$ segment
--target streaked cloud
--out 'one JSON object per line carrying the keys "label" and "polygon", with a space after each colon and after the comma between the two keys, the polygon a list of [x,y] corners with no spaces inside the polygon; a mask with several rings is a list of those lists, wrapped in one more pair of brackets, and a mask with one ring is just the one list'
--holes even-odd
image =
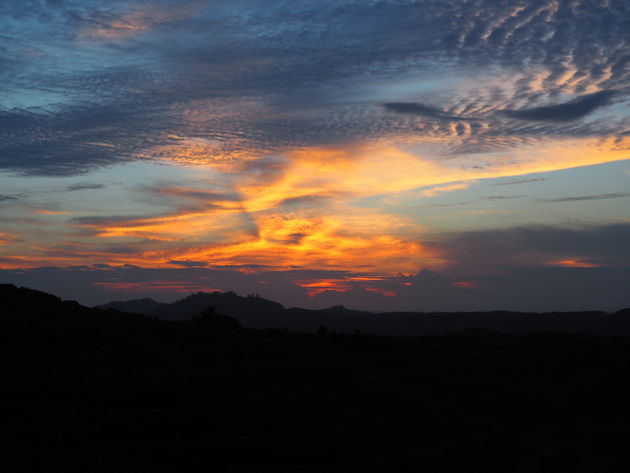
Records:
{"label": "streaked cloud", "polygon": [[91,190],[102,189],[106,187],[105,184],[99,183],[93,183],[87,182],[85,183],[79,183],[71,185],[66,188],[66,191],[69,192],[85,190]]}
{"label": "streaked cloud", "polygon": [[465,182],[463,183],[458,183],[440,186],[420,191],[420,195],[424,197],[434,197],[445,192],[450,192],[462,190],[466,189],[470,186],[470,182]]}
{"label": "streaked cloud", "polygon": [[397,103],[385,103],[384,106],[387,110],[398,113],[416,115],[446,120],[470,120],[474,118],[448,114],[441,110],[418,103],[413,103],[399,102]]}
{"label": "streaked cloud", "polygon": [[499,186],[509,185],[513,185],[530,183],[535,182],[542,182],[548,180],[544,178],[516,178],[518,179],[514,179],[508,180],[504,182],[498,182],[494,184]]}
{"label": "streaked cloud", "polygon": [[550,203],[563,202],[585,201],[592,200],[599,200],[614,199],[619,198],[630,197],[630,193],[611,193],[607,194],[593,195],[571,196],[554,198],[542,199],[538,201]]}

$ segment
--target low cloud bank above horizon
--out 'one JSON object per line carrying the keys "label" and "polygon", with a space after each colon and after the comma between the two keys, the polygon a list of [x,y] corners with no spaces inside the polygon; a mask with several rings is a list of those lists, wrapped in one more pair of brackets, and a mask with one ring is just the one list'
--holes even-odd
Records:
{"label": "low cloud bank above horizon", "polygon": [[279,269],[257,265],[213,267],[187,261],[170,261],[171,268],[144,268],[132,265],[106,265],[34,268],[27,270],[0,270],[0,283],[11,283],[39,289],[92,305],[118,300],[152,297],[160,301],[171,301],[199,291],[211,292],[233,290],[242,295],[257,294],[281,303],[287,307],[322,308],[340,305],[355,309],[385,311],[452,311],[507,310],[536,311],[600,310],[615,311],[628,305],[627,290],[630,284],[630,251],[627,244],[630,233],[630,223],[597,227],[573,228],[546,227],[524,228],[452,234],[427,244],[440,246],[442,251],[448,251],[454,264],[450,269],[437,272],[425,269],[413,274],[380,274],[337,270]]}

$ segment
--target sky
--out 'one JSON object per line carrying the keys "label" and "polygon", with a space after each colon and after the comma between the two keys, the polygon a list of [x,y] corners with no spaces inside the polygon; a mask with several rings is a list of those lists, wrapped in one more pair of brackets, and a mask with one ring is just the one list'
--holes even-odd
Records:
{"label": "sky", "polygon": [[339,304],[369,310],[617,310],[630,305],[630,6],[626,0],[228,0],[3,0],[0,4],[0,281],[42,289],[89,305],[146,296],[167,302],[196,291],[233,290],[241,294],[256,293],[290,306],[323,307]]}

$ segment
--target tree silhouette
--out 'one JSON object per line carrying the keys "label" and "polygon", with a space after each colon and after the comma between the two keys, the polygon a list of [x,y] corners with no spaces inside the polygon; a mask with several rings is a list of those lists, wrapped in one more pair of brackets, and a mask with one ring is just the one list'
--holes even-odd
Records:
{"label": "tree silhouette", "polygon": [[193,322],[204,327],[208,327],[218,329],[222,329],[233,330],[242,328],[240,322],[236,319],[232,317],[220,314],[217,314],[215,308],[209,306],[197,316],[193,317]]}

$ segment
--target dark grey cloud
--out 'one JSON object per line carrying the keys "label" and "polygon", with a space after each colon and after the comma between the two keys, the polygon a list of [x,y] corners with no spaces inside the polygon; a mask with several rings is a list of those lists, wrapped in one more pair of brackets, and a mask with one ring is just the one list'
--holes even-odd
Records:
{"label": "dark grey cloud", "polygon": [[277,207],[315,207],[320,206],[330,201],[333,197],[329,195],[303,195],[305,196],[300,196],[288,198],[283,200],[277,204]]}
{"label": "dark grey cloud", "polygon": [[452,120],[474,120],[474,118],[448,114],[442,110],[418,103],[400,102],[395,103],[385,103],[384,106],[386,110],[398,113],[416,115],[439,119]]}
{"label": "dark grey cloud", "polygon": [[517,178],[519,179],[514,179],[502,182],[494,183],[494,185],[501,186],[510,185],[514,185],[527,183],[540,182],[550,180],[547,178]]}
{"label": "dark grey cloud", "polygon": [[[101,247],[95,248],[95,250],[100,251],[106,254],[112,253],[113,254],[137,254],[138,251],[142,249],[143,245],[141,243],[134,246],[129,246],[121,244]],[[76,255],[77,248],[69,247],[74,250]]]}
{"label": "dark grey cloud", "polygon": [[235,193],[210,191],[201,189],[170,187],[168,185],[162,186],[158,185],[144,189],[152,193],[168,196],[173,196],[202,201],[206,203],[213,202],[238,202],[242,200],[240,196]]}
{"label": "dark grey cloud", "polygon": [[308,236],[308,233],[300,232],[295,232],[287,235],[287,237],[283,239],[270,239],[269,241],[280,244],[287,245],[296,245],[300,244],[303,239]]}
{"label": "dark grey cloud", "polygon": [[146,110],[126,111],[114,107],[92,106],[69,106],[55,113],[42,114],[28,113],[22,110],[0,112],[0,166],[21,171],[28,174],[72,175],[87,172],[97,167],[124,162],[136,158],[134,154],[152,143],[151,133],[163,131],[161,127],[157,130],[153,128]]}
{"label": "dark grey cloud", "polygon": [[14,200],[18,199],[15,196],[5,195],[0,194],[0,202],[5,201]]}
{"label": "dark grey cloud", "polygon": [[226,264],[224,265],[210,265],[211,269],[218,270],[231,270],[252,269],[268,269],[272,270],[277,267],[272,265],[258,264]]}
{"label": "dark grey cloud", "polygon": [[438,207],[436,208],[443,207],[453,207],[467,205],[471,203],[469,202],[454,202],[450,203],[443,203],[425,204],[421,205],[413,206],[413,208],[431,208]]}
{"label": "dark grey cloud", "polygon": [[561,202],[587,201],[590,200],[599,200],[614,199],[619,198],[630,197],[630,193],[608,193],[610,194],[589,195],[577,196],[573,196],[553,198],[537,199],[540,202],[552,203]]}
{"label": "dark grey cloud", "polygon": [[69,192],[84,190],[91,190],[102,189],[106,187],[105,184],[99,183],[92,183],[89,182],[85,183],[80,183],[68,186],[66,189]]}
{"label": "dark grey cloud", "polygon": [[179,260],[172,260],[167,263],[174,265],[192,268],[199,267],[206,267],[207,265],[206,263],[202,262],[189,261]]}
{"label": "dark grey cloud", "polygon": [[485,196],[481,198],[484,200],[488,200],[492,201],[497,200],[501,200],[518,199],[527,197],[527,195],[493,195],[491,196]]}
{"label": "dark grey cloud", "polygon": [[429,237],[425,244],[447,254],[454,264],[454,272],[477,272],[481,268],[494,269],[527,266],[544,266],[555,261],[578,261],[588,264],[615,267],[630,267],[630,224],[616,224],[592,226],[540,226],[520,227],[496,230],[487,230],[439,235],[436,239]]}
{"label": "dark grey cloud", "polygon": [[567,103],[556,105],[517,110],[506,110],[501,113],[509,117],[523,120],[559,122],[576,120],[584,117],[599,108],[610,104],[614,94],[608,90],[586,95],[575,99]]}
{"label": "dark grey cloud", "polygon": [[116,215],[110,216],[90,216],[74,217],[70,219],[71,222],[83,225],[108,225],[123,224],[126,222],[132,222],[149,218],[155,217],[155,215],[134,215],[132,216]]}

